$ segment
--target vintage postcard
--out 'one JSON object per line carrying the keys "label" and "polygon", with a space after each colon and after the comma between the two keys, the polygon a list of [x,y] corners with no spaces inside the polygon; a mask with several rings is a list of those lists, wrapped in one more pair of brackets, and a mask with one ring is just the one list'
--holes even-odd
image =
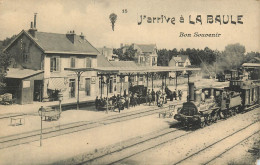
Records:
{"label": "vintage postcard", "polygon": [[97,165],[109,164],[118,165],[197,165],[204,164],[215,165],[260,164],[260,118],[260,0],[87,0],[0,0],[0,165],[76,164]]}

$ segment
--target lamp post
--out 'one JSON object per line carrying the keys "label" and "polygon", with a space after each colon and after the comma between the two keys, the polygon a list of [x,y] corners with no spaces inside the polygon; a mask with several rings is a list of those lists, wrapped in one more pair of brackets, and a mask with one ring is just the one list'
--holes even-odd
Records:
{"label": "lamp post", "polygon": [[106,100],[107,104],[106,109],[106,113],[108,113],[108,95],[109,91],[108,93],[109,88],[110,74],[106,76],[106,80],[107,90],[107,99]]}
{"label": "lamp post", "polygon": [[102,92],[103,88],[102,90],[103,86],[103,75],[101,75],[100,82],[100,87],[101,93],[100,92],[101,95],[101,99],[102,97]]}
{"label": "lamp post", "polygon": [[41,106],[38,112],[41,112],[39,114],[41,118],[41,127],[40,140],[40,148],[42,145],[42,111],[44,110],[43,106]]}
{"label": "lamp post", "polygon": [[80,78],[82,73],[84,72],[82,71],[75,71],[78,79],[78,87],[77,100],[77,110],[79,110],[79,91],[80,85],[79,87],[80,82]]}
{"label": "lamp post", "polygon": [[63,100],[63,93],[62,95],[61,90],[58,94],[59,106],[59,111],[60,115],[62,111],[61,101]]}

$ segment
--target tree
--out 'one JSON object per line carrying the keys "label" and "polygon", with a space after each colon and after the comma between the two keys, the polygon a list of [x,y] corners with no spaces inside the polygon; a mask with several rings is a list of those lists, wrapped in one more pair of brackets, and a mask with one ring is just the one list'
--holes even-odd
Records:
{"label": "tree", "polygon": [[136,56],[137,51],[132,45],[126,49],[124,53],[123,52],[123,48],[115,49],[113,49],[113,53],[117,55],[118,55],[119,60],[122,61],[134,61],[137,59],[135,58]]}
{"label": "tree", "polygon": [[169,50],[169,61],[174,57],[175,57],[179,54],[177,49],[175,48],[171,50]]}
{"label": "tree", "polygon": [[7,38],[3,40],[2,44],[0,46],[0,51],[4,51],[2,50],[8,45],[10,45],[8,44],[12,42],[12,40],[18,35],[13,35],[13,36],[9,38],[8,36]]}
{"label": "tree", "polygon": [[135,61],[136,59],[135,60],[135,56],[137,52],[136,48],[135,50],[134,47],[132,45],[128,48],[127,48],[124,54],[124,59],[122,60],[127,61]]}
{"label": "tree", "polygon": [[222,61],[225,61],[227,65],[228,67],[229,65],[228,69],[233,69],[239,67],[242,63],[245,57],[244,55],[246,50],[245,51],[245,46],[241,45],[238,43],[234,44],[230,44],[226,46],[224,51],[223,54]]}
{"label": "tree", "polygon": [[5,87],[6,84],[4,83],[4,79],[7,73],[7,69],[10,64],[11,64],[11,60],[12,56],[10,54],[2,52],[0,52],[0,87]]}
{"label": "tree", "polygon": [[162,50],[158,50],[157,55],[158,53],[157,64],[159,66],[168,66],[169,60],[169,51],[165,49],[160,49]]}
{"label": "tree", "polygon": [[260,58],[260,53],[258,52],[254,52],[250,51],[252,52],[248,52],[245,57],[243,62],[248,62],[254,58],[255,57],[256,57]]}

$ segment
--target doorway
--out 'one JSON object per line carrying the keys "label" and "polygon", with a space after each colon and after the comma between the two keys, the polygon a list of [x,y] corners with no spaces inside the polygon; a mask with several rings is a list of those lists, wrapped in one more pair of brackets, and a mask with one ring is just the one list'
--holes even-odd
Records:
{"label": "doorway", "polygon": [[86,78],[85,81],[85,92],[86,96],[90,96],[91,94],[91,82],[90,78]]}
{"label": "doorway", "polygon": [[40,101],[38,102],[42,101],[43,93],[42,91],[43,87],[42,89],[43,85],[43,81],[41,80],[34,80],[34,86],[33,97],[33,101]]}
{"label": "doorway", "polygon": [[70,98],[74,98],[75,96],[75,79],[70,79],[69,82],[69,94]]}

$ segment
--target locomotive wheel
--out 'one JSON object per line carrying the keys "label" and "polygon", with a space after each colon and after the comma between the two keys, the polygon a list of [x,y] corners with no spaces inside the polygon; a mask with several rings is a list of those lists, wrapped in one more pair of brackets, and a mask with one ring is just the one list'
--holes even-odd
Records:
{"label": "locomotive wheel", "polygon": [[200,128],[204,128],[205,126],[205,122],[203,121],[204,122],[200,122]]}
{"label": "locomotive wheel", "polygon": [[212,121],[216,123],[218,119],[218,115],[216,114],[212,117]]}
{"label": "locomotive wheel", "polygon": [[208,118],[206,123],[208,124],[206,125],[211,125],[212,123],[211,119],[209,118]]}
{"label": "locomotive wheel", "polygon": [[219,113],[219,118],[222,119],[226,118],[225,117],[224,113],[222,112]]}
{"label": "locomotive wheel", "polygon": [[233,109],[232,112],[232,116],[235,116],[236,114],[236,109]]}

